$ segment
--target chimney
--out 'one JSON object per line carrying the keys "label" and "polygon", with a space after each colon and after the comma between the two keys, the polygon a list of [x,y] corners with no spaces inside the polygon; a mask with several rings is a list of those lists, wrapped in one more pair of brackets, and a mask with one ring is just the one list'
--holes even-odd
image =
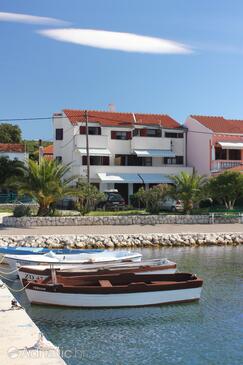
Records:
{"label": "chimney", "polygon": [[116,109],[115,104],[111,103],[109,104],[108,105],[108,111],[111,112],[116,112]]}

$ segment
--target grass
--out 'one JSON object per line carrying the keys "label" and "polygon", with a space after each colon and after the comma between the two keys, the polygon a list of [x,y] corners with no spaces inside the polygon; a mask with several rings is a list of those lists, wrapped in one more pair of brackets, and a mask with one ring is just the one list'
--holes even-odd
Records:
{"label": "grass", "polygon": [[13,209],[9,208],[1,208],[0,206],[0,213],[13,213]]}
{"label": "grass", "polygon": [[85,215],[88,216],[118,216],[135,215],[142,215],[149,214],[144,210],[140,210],[136,209],[138,210],[129,210],[111,211],[92,211]]}

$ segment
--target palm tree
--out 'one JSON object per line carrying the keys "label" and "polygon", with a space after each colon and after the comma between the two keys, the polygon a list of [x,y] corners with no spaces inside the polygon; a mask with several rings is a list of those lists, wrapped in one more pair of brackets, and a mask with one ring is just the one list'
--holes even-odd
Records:
{"label": "palm tree", "polygon": [[69,185],[78,177],[74,176],[65,179],[64,177],[70,170],[70,164],[66,165],[63,165],[54,160],[47,160],[43,158],[39,164],[33,160],[29,160],[29,163],[20,168],[21,175],[10,183],[17,188],[20,195],[25,194],[29,195],[37,201],[39,205],[38,214],[40,216],[44,216],[49,214],[54,203],[65,196],[76,195],[77,189]]}
{"label": "palm tree", "polygon": [[194,204],[198,202],[203,199],[204,195],[204,188],[207,182],[207,178],[204,176],[197,175],[195,170],[192,175],[185,172],[181,172],[178,176],[173,176],[172,179],[175,185],[171,189],[171,195],[178,199],[182,201],[184,206],[184,210],[186,213],[190,213],[194,206]]}

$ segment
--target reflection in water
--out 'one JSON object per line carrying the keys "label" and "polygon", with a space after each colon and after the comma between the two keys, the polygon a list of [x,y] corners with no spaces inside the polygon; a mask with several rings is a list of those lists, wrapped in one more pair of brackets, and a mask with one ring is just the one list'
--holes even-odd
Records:
{"label": "reflection in water", "polygon": [[[63,351],[65,361],[70,365],[84,364],[109,365],[147,364],[160,365],[180,364],[185,365],[191,364],[200,365],[210,364],[231,365],[241,364],[242,358],[241,338],[243,325],[242,316],[243,291],[242,280],[243,247],[207,247],[203,248],[145,249],[141,250],[145,258],[166,257],[177,262],[179,270],[193,272],[202,277],[204,281],[202,297],[199,303],[194,303],[138,308],[102,309],[96,310],[60,308],[36,306],[30,306],[27,302],[25,295],[21,294],[18,298],[26,308],[29,314],[48,338]],[[70,350],[71,357],[66,355],[65,350]]]}

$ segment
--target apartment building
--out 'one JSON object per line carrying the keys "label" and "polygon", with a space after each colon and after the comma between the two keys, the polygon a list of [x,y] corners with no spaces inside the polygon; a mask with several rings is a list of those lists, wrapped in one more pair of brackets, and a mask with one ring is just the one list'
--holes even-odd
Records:
{"label": "apartment building", "polygon": [[[166,183],[171,183],[170,176],[178,174],[182,171],[192,172],[191,168],[187,167],[186,152],[186,129],[168,115],[129,113],[122,113],[107,111],[90,111],[86,112],[88,117],[88,141],[90,161],[90,182],[94,184],[102,191],[109,189],[117,189],[128,202],[130,195],[134,193],[142,186],[148,188],[155,184]],[[54,131],[54,157],[65,164],[72,163],[71,174],[86,178],[87,174],[86,124],[84,110],[74,110],[67,109],[53,115]]]}
{"label": "apartment building", "polygon": [[184,126],[188,128],[187,139],[187,148],[188,164],[196,169],[199,174],[213,175],[222,172],[227,169],[243,170],[240,166],[243,164],[243,120],[234,120],[226,119],[221,116],[204,116],[192,115],[187,118]]}

